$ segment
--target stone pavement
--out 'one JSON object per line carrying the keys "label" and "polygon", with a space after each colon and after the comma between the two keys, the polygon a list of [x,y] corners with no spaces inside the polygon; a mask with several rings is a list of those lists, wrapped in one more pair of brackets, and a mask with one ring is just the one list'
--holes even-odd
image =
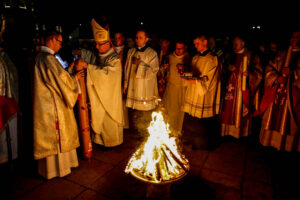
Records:
{"label": "stone pavement", "polygon": [[[266,148],[247,140],[236,140],[230,137],[223,138],[219,146],[213,150],[194,150],[187,144],[182,145],[184,154],[190,162],[191,168],[187,176],[171,185],[171,199],[201,199],[246,200],[270,200],[274,199],[291,200],[300,200],[300,153],[290,153],[277,151],[272,148]],[[124,173],[125,167],[130,156],[141,143],[143,139],[125,130],[123,144],[114,148],[104,149],[94,145],[93,157],[90,161],[80,160],[79,167],[73,169],[71,174],[62,178],[55,178],[51,180],[46,180],[36,174],[35,167],[25,162],[17,161],[13,164],[13,168],[9,168],[7,164],[0,165],[1,185],[0,200],[11,199],[33,200],[38,199],[72,199],[76,200],[85,199],[113,200],[116,199],[146,199],[146,194],[147,184],[135,179],[130,175]]]}

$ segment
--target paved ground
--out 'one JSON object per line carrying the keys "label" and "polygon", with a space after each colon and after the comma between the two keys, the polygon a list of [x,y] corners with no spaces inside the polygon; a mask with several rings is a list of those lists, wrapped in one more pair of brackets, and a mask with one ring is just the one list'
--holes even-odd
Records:
{"label": "paved ground", "polygon": [[[212,150],[194,150],[187,144],[183,145],[183,152],[190,162],[191,166],[191,170],[187,176],[181,180],[171,185],[171,199],[204,199],[245,200],[252,199],[256,200],[265,199],[280,199],[285,200],[300,199],[300,153],[294,153],[278,152],[271,148],[264,148],[257,144],[244,140],[235,140],[231,138],[224,138],[216,149]],[[80,160],[79,167],[73,169],[71,174],[62,178],[55,178],[51,180],[46,180],[36,175],[34,167],[28,169],[28,163],[16,161],[11,169],[6,165],[0,165],[2,188],[0,199],[77,199],[97,199],[102,200],[125,199],[146,199],[146,194],[147,184],[137,180],[124,172],[125,167],[130,156],[140,144],[142,139],[128,132],[123,133],[125,138],[123,145],[110,149],[103,149],[95,146],[93,158],[88,161]]]}

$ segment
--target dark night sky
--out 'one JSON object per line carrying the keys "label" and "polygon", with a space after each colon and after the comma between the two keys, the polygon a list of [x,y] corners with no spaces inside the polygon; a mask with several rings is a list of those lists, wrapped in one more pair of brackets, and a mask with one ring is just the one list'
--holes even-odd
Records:
{"label": "dark night sky", "polygon": [[[262,1],[240,1],[234,4],[229,1],[222,1],[221,3],[216,1],[199,1],[198,5],[195,1],[183,0],[179,3],[171,3],[167,1],[151,1],[149,0],[138,3],[134,1],[112,1],[92,0],[77,1],[47,0],[40,1],[35,0],[35,14],[32,19],[26,18],[17,12],[19,23],[10,29],[10,34],[16,44],[24,43],[23,38],[18,37],[17,41],[13,35],[18,33],[20,29],[24,30],[23,33],[28,35],[28,43],[31,43],[31,39],[35,28],[35,23],[51,25],[63,25],[63,34],[68,35],[80,24],[82,24],[82,32],[87,32],[86,37],[92,38],[92,34],[90,26],[90,21],[92,17],[98,17],[105,15],[108,19],[110,27],[111,33],[119,30],[125,33],[128,37],[133,37],[136,30],[142,21],[144,23],[143,27],[151,33],[156,34],[158,37],[173,38],[181,37],[188,38],[190,42],[194,36],[202,33],[207,34],[212,34],[216,36],[232,35],[244,33],[255,39],[259,35],[265,38],[282,38],[285,42],[292,30],[300,30],[299,15],[298,7],[287,1],[282,1],[278,3],[272,2],[272,5],[268,5],[262,4]],[[260,30],[251,30],[252,25],[259,25],[263,28]]]}
{"label": "dark night sky", "polygon": [[[179,38],[185,39],[191,47],[192,43],[194,37],[202,33],[222,38],[229,36],[231,37],[237,34],[244,36],[249,47],[255,47],[262,43],[266,44],[271,40],[278,41],[284,48],[287,44],[291,31],[300,30],[298,19],[298,11],[296,6],[286,1],[282,1],[278,3],[274,1],[267,5],[262,0],[258,1],[241,1],[234,3],[227,1],[197,1],[183,0],[179,3],[173,3],[166,1],[143,1],[138,3],[134,1],[122,1],[122,3],[115,1],[97,1],[86,0],[79,3],[71,2],[67,4],[62,4],[62,1],[52,0],[50,5],[43,3],[38,5],[40,18],[50,23],[55,23],[63,25],[64,29],[64,34],[69,34],[78,24],[82,24],[81,28],[82,38],[93,38],[90,25],[90,21],[92,17],[96,18],[105,15],[108,19],[111,34],[118,30],[124,33],[128,37],[134,37],[137,28],[144,28],[150,32],[150,37],[155,35],[159,38],[166,38],[172,41]],[[263,28],[257,31],[250,28],[259,25]],[[139,26],[142,21],[144,23],[143,27]]]}
{"label": "dark night sky", "polygon": [[[234,4],[226,0],[220,3],[216,1],[203,1],[197,0],[199,4],[191,3],[196,1],[183,0],[179,3],[172,4],[166,1],[152,1],[148,0],[137,3],[134,1],[122,1],[122,3],[114,0],[106,1],[105,5],[103,0],[90,0],[74,1],[52,0],[34,0],[35,4],[34,15],[29,9],[25,15],[23,10],[17,9],[8,11],[4,10],[12,19],[8,22],[5,34],[4,46],[9,53],[16,56],[14,61],[17,63],[22,61],[18,56],[23,54],[24,49],[30,50],[33,43],[33,39],[36,35],[35,26],[45,24],[51,26],[62,25],[64,38],[66,46],[65,52],[71,52],[70,49],[77,45],[76,41],[68,40],[68,35],[77,27],[81,24],[81,33],[86,33],[84,38],[93,38],[90,23],[92,17],[100,17],[103,15],[107,17],[110,26],[111,36],[116,30],[120,30],[128,37],[133,37],[140,23],[144,21],[144,28],[150,32],[150,36],[158,36],[155,38],[166,38],[174,42],[174,39],[185,39],[191,50],[194,50],[192,42],[195,35],[203,34],[211,34],[222,39],[225,36],[233,36],[237,34],[246,34],[249,40],[245,45],[256,47],[262,43],[266,44],[271,40],[278,41],[281,47],[286,48],[291,32],[296,30],[300,31],[299,14],[298,7],[293,3],[289,3],[287,0],[276,3],[273,1],[271,6],[262,4],[262,1],[240,1]],[[251,30],[252,25],[259,25],[263,28],[260,30]]]}
{"label": "dark night sky", "polygon": [[[45,1],[37,1],[40,13],[40,19],[64,24],[72,30],[72,26],[80,23],[84,24],[89,23],[90,18],[96,16],[105,15],[109,20],[111,29],[120,29],[125,31],[135,29],[142,20],[146,28],[153,32],[157,32],[169,34],[176,32],[204,31],[205,32],[219,32],[241,30],[246,30],[253,25],[261,25],[269,31],[282,31],[282,29],[294,29],[299,28],[299,23],[297,19],[299,15],[297,8],[286,1],[277,3],[274,0],[271,5],[262,4],[263,1],[240,1],[234,4],[229,1],[224,1],[220,3],[216,1],[199,1],[199,5],[192,3],[197,1],[192,1],[184,0],[180,3],[174,4],[164,1],[143,1],[144,3],[137,3],[133,1],[124,1],[120,3],[117,1],[107,1],[105,4],[104,1],[80,1],[83,3],[75,3],[71,0],[69,4],[62,4],[62,1],[52,0],[50,4],[46,4]],[[49,17],[55,13],[55,16]]]}

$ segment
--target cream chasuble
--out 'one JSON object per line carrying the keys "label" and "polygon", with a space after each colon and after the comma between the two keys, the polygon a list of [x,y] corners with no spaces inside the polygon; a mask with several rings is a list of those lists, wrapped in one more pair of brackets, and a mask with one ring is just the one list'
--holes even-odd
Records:
{"label": "cream chasuble", "polygon": [[34,132],[34,159],[40,159],[52,155],[58,154],[57,144],[59,144],[62,152],[67,152],[79,147],[78,130],[73,110],[73,108],[76,102],[78,94],[78,89],[76,79],[71,76],[68,72],[64,70],[56,58],[51,54],[43,49],[36,57],[36,62],[34,70],[34,93],[33,100]]}
{"label": "cream chasuble", "polygon": [[183,111],[187,113],[192,116],[199,118],[207,118],[212,117],[219,114],[220,100],[220,88],[221,84],[220,79],[221,68],[218,64],[217,56],[215,56],[211,53],[209,53],[204,56],[198,55],[194,56],[192,60],[192,65],[194,69],[196,68],[200,74],[200,79],[196,80],[196,84],[189,84],[186,93],[183,107]]}
{"label": "cream chasuble", "polygon": [[184,101],[186,86],[184,86],[184,81],[180,76],[178,73],[177,64],[191,64],[189,63],[184,63],[184,61],[187,61],[191,59],[185,59],[190,56],[187,53],[181,56],[177,56],[174,51],[173,54],[169,54],[169,67],[167,77],[167,84],[165,92],[163,98],[163,103],[166,109],[167,115],[169,119],[168,121],[170,125],[175,131],[180,132],[181,132],[183,123],[184,116],[184,112],[180,110]]}
{"label": "cream chasuble", "polygon": [[43,46],[41,52],[37,55],[34,69],[33,106],[34,138],[34,159],[39,159],[38,168],[39,174],[48,179],[58,176],[64,176],[70,173],[70,168],[78,166],[76,148],[79,147],[78,130],[73,110],[78,94],[78,89],[76,79],[71,76],[68,72],[63,69],[59,62],[54,56],[52,50]]}
{"label": "cream chasuble", "polygon": [[121,80],[122,74],[121,63],[119,57],[112,48],[104,54],[99,54],[100,61],[97,65],[93,65],[89,64],[87,70],[87,89],[89,98],[91,105],[91,112],[92,128],[95,133],[94,142],[108,147],[120,145],[123,141],[123,114],[122,101]]}

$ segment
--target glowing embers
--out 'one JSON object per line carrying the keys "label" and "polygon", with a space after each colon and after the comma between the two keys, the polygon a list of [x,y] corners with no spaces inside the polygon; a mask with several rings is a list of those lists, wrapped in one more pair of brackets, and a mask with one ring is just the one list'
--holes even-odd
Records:
{"label": "glowing embers", "polygon": [[164,122],[163,117],[161,113],[153,112],[152,115],[152,120],[148,128],[149,136],[145,144],[143,145],[133,154],[128,163],[125,170],[126,173],[131,173],[135,177],[143,181],[154,183],[165,183],[174,181],[179,179],[186,175],[189,169],[189,163],[187,159],[177,151],[176,138],[170,136],[171,133],[169,129],[169,125]]}

